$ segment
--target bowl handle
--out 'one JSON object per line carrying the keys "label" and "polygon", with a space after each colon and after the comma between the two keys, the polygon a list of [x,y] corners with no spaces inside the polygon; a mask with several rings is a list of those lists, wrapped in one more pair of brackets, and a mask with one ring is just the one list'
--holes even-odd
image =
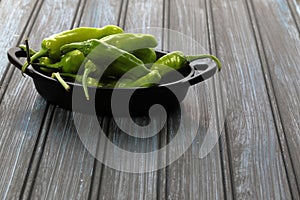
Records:
{"label": "bowl handle", "polygon": [[210,60],[209,62],[201,63],[197,63],[197,60],[190,62],[190,66],[194,68],[195,72],[194,75],[187,79],[187,82],[188,80],[189,84],[194,85],[198,83],[208,79],[214,75],[217,70],[217,65],[214,61]]}
{"label": "bowl handle", "polygon": [[[16,67],[21,70],[23,65],[23,64],[19,58],[24,57],[26,58],[26,51],[25,51],[18,47],[13,47],[8,50],[7,55],[10,62]],[[24,73],[32,77],[34,76],[34,72],[31,69],[27,68],[26,69]]]}

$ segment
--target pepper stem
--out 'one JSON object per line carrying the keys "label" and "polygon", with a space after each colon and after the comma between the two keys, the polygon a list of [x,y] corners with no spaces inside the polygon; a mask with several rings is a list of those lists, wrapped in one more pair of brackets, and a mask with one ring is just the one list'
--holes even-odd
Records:
{"label": "pepper stem", "polygon": [[21,71],[22,73],[23,74],[27,68],[32,62],[41,57],[45,55],[47,55],[45,54],[49,51],[46,49],[41,49],[41,50],[37,52],[26,61],[22,67]]}
{"label": "pepper stem", "polygon": [[187,61],[191,62],[198,59],[203,59],[208,58],[213,60],[217,64],[219,72],[221,69],[221,63],[217,57],[213,55],[207,54],[199,54],[201,55],[196,55],[186,56]]}
{"label": "pepper stem", "polygon": [[64,87],[66,91],[69,91],[70,89],[70,87],[64,80],[60,75],[59,72],[52,73],[52,76],[50,77],[55,78],[56,78],[60,84]]}
{"label": "pepper stem", "polygon": [[93,61],[88,60],[85,64],[85,68],[82,78],[82,83],[85,95],[87,100],[89,100],[88,83],[88,77],[90,73],[95,72],[97,68],[95,64],[93,63],[91,62]]}

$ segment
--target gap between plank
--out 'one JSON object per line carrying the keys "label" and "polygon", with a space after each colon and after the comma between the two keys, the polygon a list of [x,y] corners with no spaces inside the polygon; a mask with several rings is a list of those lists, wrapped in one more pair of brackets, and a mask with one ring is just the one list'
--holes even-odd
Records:
{"label": "gap between plank", "polygon": [[[34,185],[36,175],[37,176],[40,163],[41,160],[43,156],[44,151],[48,133],[51,126],[53,117],[56,109],[56,107],[53,107],[50,112],[50,114],[48,113],[50,104],[48,103],[47,103],[42,122],[35,145],[33,151],[28,168],[27,169],[26,175],[22,186],[20,195],[21,199],[23,198],[26,188],[28,185],[28,179],[31,171],[33,167],[32,166],[36,156],[38,156],[35,171],[33,172],[33,176],[34,178],[32,183],[29,187],[28,199],[30,199]],[[29,27],[28,26],[30,23],[30,28],[26,29],[26,28],[24,30],[21,35],[24,37],[26,31],[28,36],[32,31],[34,24],[36,18],[40,12],[42,6],[44,1],[41,3],[37,0],[31,15],[25,27]],[[79,16],[80,16],[78,20],[81,20],[82,14],[85,4],[86,0],[85,0],[83,6],[84,7],[80,10],[80,6],[81,2],[80,0],[77,6],[76,12],[79,11],[81,12]],[[37,151],[37,147],[38,147],[41,139],[42,139],[41,146],[41,153],[38,155],[36,155]],[[43,127],[46,126],[46,132],[44,138],[40,138],[43,132]],[[71,28],[75,26],[74,25],[76,20],[76,14],[72,22]],[[12,76],[14,71],[15,70],[12,70],[10,80]],[[20,43],[22,38],[21,36],[18,42]],[[48,125],[45,125],[47,121],[48,121]],[[35,10],[37,10],[36,13],[35,12],[34,14]],[[50,117],[46,116],[50,115]],[[31,20],[34,19],[33,21]]]}
{"label": "gap between plank", "polygon": [[[254,9],[253,0],[249,1],[243,1],[245,2],[249,17],[252,28],[253,34],[255,38],[256,45],[262,70],[265,75],[264,80],[268,97],[270,104],[272,115],[276,130],[276,134],[278,141],[280,150],[282,154],[282,158],[289,187],[292,197],[295,198],[295,191],[293,191],[291,182],[296,185],[298,194],[296,195],[299,199],[299,186],[295,178],[295,170],[290,155],[290,149],[287,142],[286,137],[286,132],[282,122],[282,120],[278,106],[278,101],[274,91],[275,91],[273,81],[269,69],[269,64],[266,58],[266,54],[264,45],[261,38],[261,31],[257,23],[258,19]],[[293,175],[289,174],[288,165],[290,165],[292,170]],[[287,149],[287,156],[284,152],[283,149]]]}
{"label": "gap between plank", "polygon": [[[47,137],[51,124],[54,114],[54,109],[53,107],[50,111],[50,106],[48,103],[44,112],[45,113],[41,124],[33,151],[31,156],[30,159],[29,165],[27,169],[25,179],[24,179],[20,194],[20,199],[24,198],[25,191],[30,174],[31,171],[33,167],[34,161],[36,159],[37,159],[36,166],[37,164],[36,169],[38,169],[40,164],[41,159],[44,151],[44,147],[46,143]],[[33,175],[34,178],[29,191],[28,198],[31,196],[35,178],[37,176],[38,170],[36,170]],[[41,152],[38,156],[38,158],[36,158],[37,152],[38,152],[38,148],[40,143],[41,143]],[[44,135],[44,138],[42,138],[42,135]],[[42,140],[41,142],[39,141]]]}
{"label": "gap between plank", "polygon": [[[19,45],[22,41],[24,37],[29,37],[24,35],[26,35],[26,31],[28,33],[30,33],[33,27],[34,21],[36,18],[40,11],[41,5],[42,7],[43,2],[41,3],[37,0],[34,5],[28,19],[25,24],[24,28],[21,33],[19,38],[17,41],[17,45]],[[9,63],[8,63],[6,67],[2,78],[0,81],[0,103],[1,103],[7,90],[9,84],[11,80],[15,70],[15,68],[10,66],[13,64]]]}
{"label": "gap between plank", "polygon": [[[236,199],[236,194],[233,186],[235,182],[233,177],[233,173],[232,156],[230,150],[230,144],[228,136],[228,132],[226,118],[225,106],[223,105],[224,99],[224,95],[222,91],[221,84],[221,80],[219,76],[217,81],[214,78],[213,85],[214,91],[213,91],[216,102],[218,102],[217,97],[216,82],[218,82],[220,94],[220,103],[222,106],[222,112],[224,119],[224,136],[225,140],[223,141],[220,133],[221,129],[220,125],[217,103],[215,104],[216,110],[217,119],[219,135],[219,144],[221,164],[222,173],[223,189],[225,199],[229,199],[229,196],[234,199]],[[215,26],[214,18],[213,14],[212,3],[210,0],[205,1],[208,32],[210,53],[215,53],[216,57],[218,55],[217,44],[216,38],[214,34]],[[228,162],[228,170],[224,162],[225,158]],[[226,176],[228,178],[229,175],[228,184],[227,186]],[[228,175],[226,175],[226,171],[228,171]],[[227,194],[231,192],[231,195]]]}

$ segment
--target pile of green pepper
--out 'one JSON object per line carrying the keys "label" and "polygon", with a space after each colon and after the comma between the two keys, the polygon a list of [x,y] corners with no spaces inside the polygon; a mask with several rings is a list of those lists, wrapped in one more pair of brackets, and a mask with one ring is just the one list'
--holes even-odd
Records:
{"label": "pile of green pepper", "polygon": [[[157,45],[157,40],[152,34],[145,34],[125,33],[122,28],[114,25],[108,25],[101,28],[87,27],[80,27],[58,33],[51,36],[43,40],[41,45],[41,49],[37,52],[29,48],[28,42],[24,45],[20,45],[20,48],[27,52],[27,61],[22,68],[22,74],[30,64],[36,69],[45,74],[57,79],[66,90],[71,89],[65,80],[67,79],[76,81],[82,84],[87,99],[89,99],[88,86],[99,87],[117,87],[121,88],[136,87],[150,87],[156,85],[160,82],[161,78],[173,70],[179,70],[188,67],[189,62],[196,59],[203,58],[209,58],[215,60],[220,70],[221,66],[220,61],[214,56],[209,54],[205,54],[194,56],[185,56],[182,52],[178,51],[171,52],[157,59],[155,50],[154,49]],[[84,66],[84,71],[80,71],[80,66]]]}

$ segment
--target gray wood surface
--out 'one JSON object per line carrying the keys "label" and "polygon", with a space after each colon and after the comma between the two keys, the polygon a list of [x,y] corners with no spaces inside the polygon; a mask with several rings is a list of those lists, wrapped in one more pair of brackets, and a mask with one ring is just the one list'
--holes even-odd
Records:
{"label": "gray wood surface", "polygon": [[[299,46],[300,8],[298,0],[249,0],[188,0],[107,0],[62,1],[0,0],[0,9],[1,28],[0,83],[0,199],[299,199],[300,172],[299,145],[300,93]],[[30,77],[22,77],[19,70],[15,69],[5,57],[8,49],[21,43],[28,37],[31,48],[39,49],[42,39],[50,35],[73,27],[84,26],[100,27],[109,24],[116,24],[129,31],[149,27],[156,27],[154,32],[159,42],[158,47],[166,50],[193,49],[185,53],[213,53],[222,61],[223,69],[211,79],[205,82],[191,87],[183,103],[184,114],[176,110],[168,114],[166,125],[149,139],[138,139],[130,136],[120,129],[115,120],[109,117],[100,117],[95,121],[84,115],[75,115],[70,111],[49,104],[37,93]],[[103,156],[104,161],[116,160],[125,165],[135,164],[116,150],[113,154],[107,149],[109,142],[123,149],[135,152],[149,152],[166,147],[180,132],[184,133],[177,146],[169,146],[165,154],[160,154],[158,158],[142,156],[146,160],[140,163],[139,170],[143,170],[169,161],[173,152],[181,151],[186,141],[195,133],[195,137],[182,156],[167,166],[159,170],[145,173],[130,173],[116,170],[99,162],[85,145],[101,144],[95,151]],[[87,133],[95,131],[100,123],[107,136],[99,134],[91,135],[85,142],[78,132],[87,129]],[[133,133],[138,132],[134,125],[127,119],[116,119]],[[154,133],[162,122],[162,118],[153,118],[149,130]],[[134,118],[138,124],[147,125],[147,118]],[[181,37],[176,37],[176,33],[182,34],[194,42],[183,42]],[[78,128],[77,119],[81,123]]]}
{"label": "gray wood surface", "polygon": [[[212,1],[212,8],[218,56],[227,61],[221,76],[221,97],[225,106],[226,117],[225,124],[228,149],[232,174],[233,194],[235,198],[242,199],[246,198],[253,199],[291,198],[289,191],[290,187],[287,178],[284,164],[278,139],[265,81],[256,45],[256,39],[253,34],[252,21],[248,17],[249,11],[245,1],[223,1],[220,5],[219,1]],[[228,19],[225,21],[221,19]]]}
{"label": "gray wood surface", "polygon": [[[289,11],[289,7],[287,3],[279,1],[277,1],[271,4],[265,4],[259,1],[254,1],[253,5],[257,18],[264,18],[265,22],[258,21],[258,27],[261,32],[265,32],[267,34],[261,34],[261,39],[263,43],[263,48],[266,58],[268,66],[268,70],[271,80],[272,85],[271,86],[274,90],[277,105],[283,129],[282,129],[293,164],[293,170],[297,178],[295,186],[299,189],[299,177],[300,173],[298,169],[300,165],[299,155],[296,153],[299,148],[300,141],[298,135],[300,131],[300,125],[299,121],[300,117],[300,108],[298,104],[300,101],[299,91],[300,93],[300,80],[298,79],[300,72],[298,65],[299,60],[300,46],[299,33],[291,12]],[[266,16],[264,10],[268,8],[273,11],[274,14],[270,16]],[[285,15],[276,14],[279,10],[284,11]],[[273,26],[269,26],[270,22]]]}

